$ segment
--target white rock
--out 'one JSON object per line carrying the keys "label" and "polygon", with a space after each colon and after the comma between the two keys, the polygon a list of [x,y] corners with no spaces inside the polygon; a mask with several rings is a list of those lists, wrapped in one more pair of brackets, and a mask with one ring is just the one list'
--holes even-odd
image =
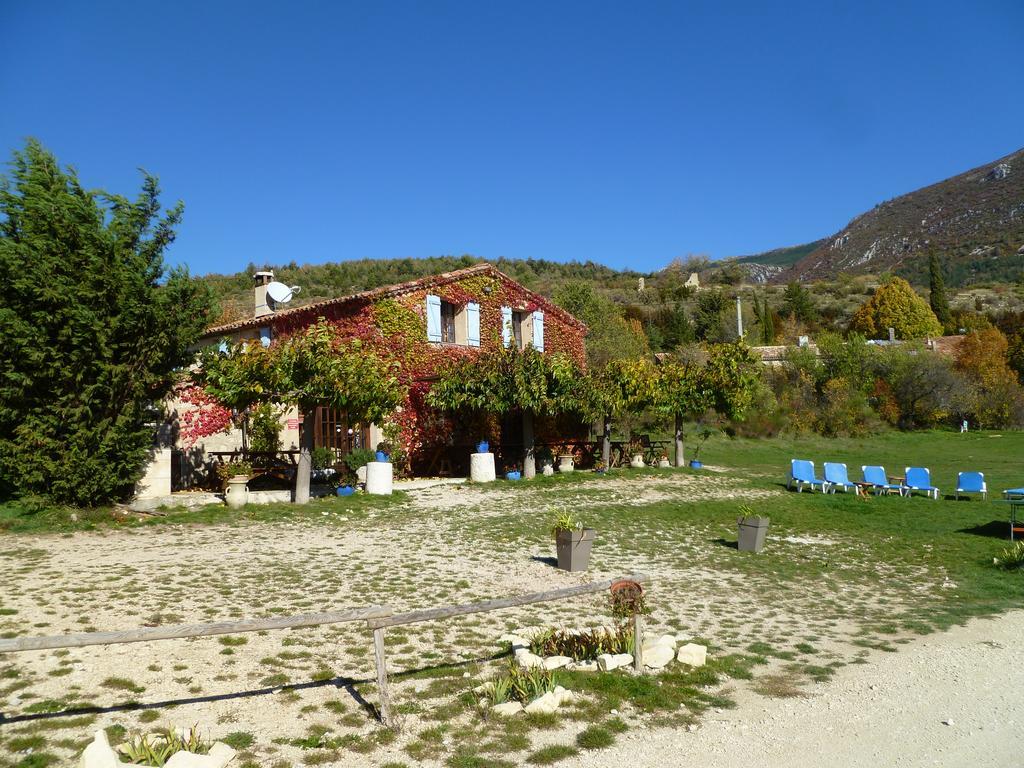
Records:
{"label": "white rock", "polygon": [[571,657],[561,656],[544,657],[543,664],[544,669],[551,670],[562,668],[572,661]]}
{"label": "white rock", "polygon": [[222,768],[235,757],[235,750],[222,743],[218,742],[212,746],[208,754],[202,755],[182,751],[174,754],[165,764],[165,768]]}
{"label": "white rock", "polygon": [[652,647],[643,649],[642,661],[646,667],[654,669],[661,669],[671,662],[675,657],[675,653],[674,648],[664,645],[657,645]]}
{"label": "white rock", "polygon": [[525,650],[521,653],[517,653],[515,658],[517,663],[524,669],[537,668],[543,668],[544,664],[544,659],[528,651]]}
{"label": "white rock", "polygon": [[602,654],[597,657],[596,663],[599,669],[603,671],[609,671],[614,669],[618,666],[613,655],[609,654]]}
{"label": "white rock", "polygon": [[677,655],[677,661],[695,667],[700,667],[706,665],[707,649],[704,645],[689,643],[680,648]]}
{"label": "white rock", "polygon": [[674,651],[677,646],[677,639],[673,636],[668,634],[664,634],[659,636],[655,636],[649,635],[644,637],[644,648],[656,646],[660,645],[669,647]]}
{"label": "white rock", "polygon": [[586,662],[576,662],[569,667],[572,671],[589,672],[598,671],[598,665],[596,661],[588,661]]}
{"label": "white rock", "polygon": [[517,701],[511,701],[495,705],[491,707],[491,711],[498,715],[506,717],[512,716],[524,710],[521,703]]}
{"label": "white rock", "polygon": [[480,685],[479,685],[472,689],[474,693],[481,694],[488,694],[492,692],[494,687],[494,681],[488,681]]}
{"label": "white rock", "polygon": [[556,686],[553,692],[559,706],[576,700],[577,696],[575,693],[560,686]]}
{"label": "white rock", "polygon": [[617,661],[617,666],[620,667],[631,665],[634,661],[634,657],[630,654],[618,654],[614,657]]}
{"label": "white rock", "polygon": [[105,731],[100,730],[95,733],[94,741],[85,748],[79,764],[82,768],[119,768],[122,764],[116,752],[111,748]]}
{"label": "white rock", "polygon": [[548,692],[531,702],[524,708],[527,713],[553,713],[557,708],[559,704],[559,698],[552,692]]}

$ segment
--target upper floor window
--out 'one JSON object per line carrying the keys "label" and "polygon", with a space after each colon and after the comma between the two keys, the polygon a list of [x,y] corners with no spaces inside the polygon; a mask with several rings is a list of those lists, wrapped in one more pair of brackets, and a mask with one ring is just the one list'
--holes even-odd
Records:
{"label": "upper floor window", "polygon": [[469,346],[480,346],[480,305],[472,301],[460,306],[443,300],[438,296],[427,295],[426,300],[428,341]]}
{"label": "upper floor window", "polygon": [[516,348],[521,350],[530,344],[539,351],[544,352],[544,313],[540,311],[528,312],[514,311],[509,307],[502,307],[502,335],[504,346],[509,347],[514,343]]}

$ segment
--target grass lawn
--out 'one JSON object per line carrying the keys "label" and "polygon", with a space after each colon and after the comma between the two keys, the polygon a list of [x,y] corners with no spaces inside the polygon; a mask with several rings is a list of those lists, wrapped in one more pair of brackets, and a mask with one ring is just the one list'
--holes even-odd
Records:
{"label": "grass lawn", "polygon": [[[690,725],[709,707],[728,708],[739,685],[765,696],[799,695],[848,664],[869,663],[873,652],[896,650],[916,635],[1022,605],[1024,573],[993,569],[991,558],[1007,547],[1007,508],[997,500],[1003,488],[1024,486],[1024,433],[893,433],[860,440],[712,438],[701,453],[708,470],[621,470],[602,477],[587,473],[478,487],[435,488],[386,499],[362,497],[231,510],[221,507],[141,518],[109,510],[87,512],[9,504],[0,508],[0,563],[8,576],[0,603],[0,635],[12,637],[307,612],[382,601],[402,610],[550,589],[642,570],[652,575],[650,630],[681,635],[710,645],[709,665],[696,671],[674,664],[658,675],[559,673],[561,684],[584,695],[578,703],[553,714],[495,720],[471,691],[507,663],[498,635],[531,625],[590,626],[610,621],[604,598],[589,598],[390,629],[387,641],[399,730],[378,729],[363,702],[376,702],[371,646],[365,628],[345,626],[133,645],[17,654],[0,658],[0,766],[56,765],[71,759],[95,728],[107,727],[117,739],[129,732],[198,722],[212,738],[229,737],[243,749],[238,765],[409,765],[432,759],[450,766],[550,764],[607,744],[639,725]],[[790,458],[845,461],[856,478],[862,463],[882,464],[894,475],[908,465],[927,465],[944,494],[953,490],[957,470],[985,471],[993,501],[789,493],[783,487]],[[589,574],[567,574],[551,568],[550,519],[566,507],[599,531]],[[760,556],[736,551],[736,522],[742,504],[772,519],[768,545]]]}

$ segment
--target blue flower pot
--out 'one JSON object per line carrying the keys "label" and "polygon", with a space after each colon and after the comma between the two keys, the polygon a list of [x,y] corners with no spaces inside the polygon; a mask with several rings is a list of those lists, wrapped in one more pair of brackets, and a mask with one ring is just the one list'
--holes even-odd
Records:
{"label": "blue flower pot", "polygon": [[506,480],[521,480],[521,473],[518,471],[511,471],[506,474]]}
{"label": "blue flower pot", "polygon": [[691,460],[689,463],[690,468],[696,469],[700,469],[703,467],[702,462],[695,460]]}
{"label": "blue flower pot", "polygon": [[389,462],[389,456],[385,453],[381,451],[376,451],[375,457],[377,462]]}
{"label": "blue flower pot", "polygon": [[336,489],[336,493],[338,497],[346,496],[350,496],[354,494],[354,490],[351,486],[348,485],[344,486],[340,486]]}
{"label": "blue flower pot", "polygon": [[477,446],[477,453],[489,453],[489,441],[480,441]]}

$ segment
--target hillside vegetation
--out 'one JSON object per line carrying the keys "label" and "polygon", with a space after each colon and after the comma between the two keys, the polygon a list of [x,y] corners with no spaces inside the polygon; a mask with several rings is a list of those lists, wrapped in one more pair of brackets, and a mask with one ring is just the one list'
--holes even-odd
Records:
{"label": "hillside vegetation", "polygon": [[[928,256],[934,251],[942,256],[950,285],[960,286],[987,281],[1016,281],[1024,270],[1024,149],[1000,159],[938,183],[882,203],[851,221],[845,228],[825,240],[790,268],[775,275],[773,281],[829,279],[841,272],[859,274],[891,271],[919,285],[927,274]],[[771,264],[762,258],[754,257],[760,263]]]}

